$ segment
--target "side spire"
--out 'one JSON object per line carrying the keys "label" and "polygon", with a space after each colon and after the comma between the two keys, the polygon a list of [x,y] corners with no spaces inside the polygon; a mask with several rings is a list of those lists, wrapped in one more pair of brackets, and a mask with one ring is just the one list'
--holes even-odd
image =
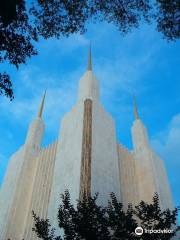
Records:
{"label": "side spire", "polygon": [[39,108],[38,117],[41,118],[42,118],[42,114],[44,106],[45,99],[46,95],[46,90],[45,90],[41,103]]}
{"label": "side spire", "polygon": [[88,60],[87,71],[92,71],[92,60],[91,47],[91,43],[89,47]]}
{"label": "side spire", "polygon": [[134,114],[135,120],[139,119],[139,116],[136,102],[136,98],[137,97],[133,96],[133,100],[134,110]]}

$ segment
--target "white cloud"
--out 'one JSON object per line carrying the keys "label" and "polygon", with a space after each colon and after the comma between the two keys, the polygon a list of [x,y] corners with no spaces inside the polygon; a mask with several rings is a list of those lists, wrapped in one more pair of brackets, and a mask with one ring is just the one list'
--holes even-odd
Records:
{"label": "white cloud", "polygon": [[135,91],[141,92],[142,87],[143,89],[145,84],[139,84],[143,81],[143,76],[149,73],[149,69],[151,65],[148,63],[152,60],[153,52],[151,49],[150,51],[138,57],[135,61],[132,57],[130,58],[118,59],[110,61],[108,59],[104,59],[101,61],[101,65],[98,65],[97,70],[97,74],[101,80],[103,89],[105,91],[111,91],[120,90],[126,92],[124,93],[128,93],[132,94]]}
{"label": "white cloud", "polygon": [[167,129],[159,133],[151,139],[153,140],[151,141],[153,146],[166,161],[168,163],[170,163],[177,167],[178,165],[180,168],[180,113],[176,114],[178,115],[173,116],[169,124],[168,125]]}
{"label": "white cloud", "polygon": [[180,167],[180,112],[173,117],[172,118],[167,128],[152,138],[151,142],[153,147],[156,151],[161,157],[164,160],[166,168],[169,178],[170,184],[173,194],[174,200],[176,205],[179,205],[180,187],[179,189],[180,181],[180,177],[179,173]]}

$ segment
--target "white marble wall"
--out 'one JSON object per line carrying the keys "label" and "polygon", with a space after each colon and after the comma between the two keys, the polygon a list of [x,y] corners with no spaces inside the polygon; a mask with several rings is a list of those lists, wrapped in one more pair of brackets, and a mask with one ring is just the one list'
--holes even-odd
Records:
{"label": "white marble wall", "polygon": [[148,137],[147,130],[140,119],[136,119],[133,123],[133,125],[131,129],[132,135],[133,147],[134,151],[138,151],[140,152],[144,150],[144,148],[149,148],[149,142]]}
{"label": "white marble wall", "polygon": [[32,217],[32,210],[41,218],[46,219],[47,217],[47,212],[52,183],[52,178],[54,170],[54,165],[56,153],[57,146],[57,142],[56,142],[42,149],[41,150],[37,160],[39,164],[38,165],[36,174],[35,179],[33,191],[30,206],[28,212],[28,216],[26,222],[25,230],[24,232],[23,239],[28,240],[34,240],[38,239],[36,234],[32,231],[33,226],[34,228],[34,220]]}
{"label": "white marble wall", "polygon": [[151,152],[151,156],[153,164],[153,168],[154,176],[157,187],[157,192],[159,193],[160,199],[160,203],[162,208],[164,209],[168,208],[173,209],[174,207],[174,205],[171,192],[169,183],[168,178],[165,167],[164,163],[156,154],[153,150]]}
{"label": "white marble wall", "polygon": [[118,151],[119,163],[119,164],[120,186],[123,206],[124,206],[124,209],[127,209],[128,205],[129,204],[136,205],[138,201],[138,193],[137,180],[135,164],[135,160],[132,153],[126,148],[123,145],[119,144],[117,146]]}
{"label": "white marble wall", "polygon": [[[73,204],[76,204],[76,200],[79,198],[80,186],[80,176],[81,162],[82,144],[84,105],[83,101],[79,101],[71,111],[65,115],[62,121],[55,163],[53,182],[48,212],[48,216],[53,226],[57,227],[57,211],[60,201],[60,194],[68,189],[71,195]],[[93,101],[92,109],[93,107],[92,134],[92,144],[91,177],[91,188],[92,194],[99,192],[99,201],[103,204],[107,204],[107,200],[109,197],[110,192],[115,192],[118,198],[120,199],[120,185],[119,181],[118,158],[114,123],[110,115],[105,112],[101,105],[97,102]]]}
{"label": "white marble wall", "polygon": [[7,222],[8,230],[7,228],[6,236],[5,234],[7,240],[8,239],[18,240],[23,238],[23,234],[27,217],[30,203],[34,184],[34,180],[38,163],[37,160],[38,149],[34,151],[28,150],[30,149],[25,149],[24,155],[23,158],[23,163],[18,177],[17,186],[15,193],[13,197],[12,205],[10,211],[10,216]]}
{"label": "white marble wall", "polygon": [[60,201],[60,194],[64,193],[65,190],[68,189],[72,197],[72,201],[75,205],[77,199],[79,198],[80,184],[80,179],[81,157],[82,145],[83,123],[83,111],[84,103],[80,102],[69,112],[64,116],[61,123],[61,127],[60,131],[56,157],[55,162],[53,181],[51,192],[49,207],[48,212],[48,216],[53,226],[57,227],[57,211]]}
{"label": "white marble wall", "polygon": [[80,80],[79,85],[78,97],[78,101],[82,102],[83,101],[86,99],[97,100],[98,102],[99,98],[99,85],[93,72],[91,71],[86,71]]}
{"label": "white marble wall", "polygon": [[92,194],[99,192],[99,203],[106,205],[109,198],[109,193],[114,192],[120,201],[120,186],[119,177],[118,158],[116,138],[115,130],[115,126],[114,122],[112,118],[103,108],[98,101],[94,101],[93,104],[92,127],[92,149],[91,172],[91,190]]}
{"label": "white marble wall", "polygon": [[5,232],[7,231],[7,227],[8,227],[6,223],[7,223],[9,217],[10,211],[13,201],[13,197],[18,186],[17,185],[18,180],[23,162],[24,148],[22,147],[14,154],[13,155],[9,161],[8,167],[6,171],[6,174],[4,178],[3,182],[1,186],[0,193],[0,240],[4,240],[5,238]]}
{"label": "white marble wall", "polygon": [[136,119],[132,127],[132,131],[133,145],[134,149],[133,154],[135,161],[137,180],[139,199],[139,201],[143,200],[151,203],[154,193],[157,192],[160,199],[161,209],[168,208],[173,208],[172,196],[170,190],[167,176],[163,161],[155,154],[151,147],[149,143],[147,131],[140,119]]}
{"label": "white marble wall", "polygon": [[34,119],[30,124],[27,134],[26,140],[25,141],[25,145],[31,147],[36,147],[41,145],[41,142],[43,135],[45,127],[44,123],[42,119],[38,117],[39,118]]}
{"label": "white marble wall", "polygon": [[[8,239],[18,240],[23,238],[23,234],[25,227],[27,217],[33,189],[34,185],[34,181],[38,164],[37,157],[40,149],[40,145],[41,139],[43,135],[44,129],[44,124],[40,118],[36,118],[31,124],[27,135],[26,142],[22,150],[11,159],[9,163],[9,167],[7,171],[4,183],[6,194],[2,196],[1,202],[9,202],[8,213],[6,220],[6,224],[4,234],[4,239]],[[6,198],[10,196],[11,200]],[[17,166],[14,165],[17,164]]]}

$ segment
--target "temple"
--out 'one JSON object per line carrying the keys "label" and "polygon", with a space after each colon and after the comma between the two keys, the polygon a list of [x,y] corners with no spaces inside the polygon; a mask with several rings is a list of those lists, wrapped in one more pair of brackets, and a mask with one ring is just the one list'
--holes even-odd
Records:
{"label": "temple", "polygon": [[60,201],[60,194],[69,189],[73,203],[76,203],[76,199],[82,198],[98,192],[99,194],[98,200],[99,204],[106,205],[111,192],[115,193],[117,197],[123,204],[125,209],[131,202],[133,206],[143,200],[150,203],[155,192],[159,193],[160,205],[162,209],[173,208],[173,203],[165,168],[163,162],[150,146],[147,130],[139,115],[135,98],[134,99],[134,120],[131,131],[132,135],[133,147],[131,151],[117,141],[114,121],[110,114],[105,111],[100,101],[99,94],[99,84],[94,74],[92,65],[91,48],[89,51],[87,69],[80,80],[77,101],[70,111],[62,118],[58,140],[46,147],[41,147],[45,126],[42,116],[44,107],[46,92],[44,95],[37,116],[30,124],[24,144],[10,158],[9,163],[0,192],[0,240],[5,240],[9,239],[18,240],[22,239],[27,240],[35,240],[37,238],[32,230],[33,225],[32,212],[33,209],[40,218],[49,218],[52,225],[57,227],[57,211]]}

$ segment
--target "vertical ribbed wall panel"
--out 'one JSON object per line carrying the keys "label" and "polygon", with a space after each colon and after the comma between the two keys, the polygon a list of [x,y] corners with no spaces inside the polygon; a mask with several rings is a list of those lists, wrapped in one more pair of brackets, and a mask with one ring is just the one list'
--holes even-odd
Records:
{"label": "vertical ribbed wall panel", "polygon": [[[41,157],[40,157],[42,153],[42,149],[41,151],[38,158],[39,163],[38,165],[36,177],[35,184],[34,186],[36,186],[33,190],[33,192],[31,204],[30,209],[29,211],[27,220],[26,225],[26,229],[25,231],[29,230],[27,229],[32,229],[32,204],[36,206],[37,204],[37,199],[34,199],[34,195],[35,197],[38,193],[38,190],[40,186],[40,184],[38,180],[37,182],[37,177],[39,180],[42,165],[41,162]],[[25,239],[29,239],[31,238],[25,237]]]}
{"label": "vertical ribbed wall panel", "polygon": [[57,142],[55,142],[47,147],[41,150],[41,151],[38,157],[38,161],[39,163],[37,171],[32,198],[31,203],[31,207],[29,211],[28,218],[26,223],[26,227],[24,235],[24,239],[27,240],[33,240],[38,239],[35,234],[32,230],[34,223],[32,216],[32,211],[33,211],[41,218],[46,218],[47,216],[47,211],[50,193],[51,189],[53,172],[54,168],[55,155],[56,155]]}
{"label": "vertical ribbed wall panel", "polygon": [[32,211],[33,210],[39,215],[39,203],[38,199],[41,195],[39,192],[41,184],[41,178],[42,168],[44,164],[43,165],[42,159],[43,161],[43,156],[46,151],[46,149],[43,150],[42,149],[38,157],[38,159],[39,163],[36,177],[35,182],[31,203],[31,206],[29,212],[28,218],[26,223],[26,227],[24,237],[26,239],[31,239],[31,230],[33,226]]}
{"label": "vertical ribbed wall panel", "polygon": [[26,226],[26,222],[28,217],[28,211],[30,204],[32,196],[33,188],[38,164],[36,160],[37,160],[37,156],[39,152],[39,148],[35,146],[33,149],[29,149],[27,146],[24,150],[23,156],[23,163],[20,171],[20,175],[18,177],[16,192],[15,192],[12,205],[9,213],[9,217],[7,223],[7,230],[5,234],[5,239],[17,239],[17,240],[23,236],[24,230]]}
{"label": "vertical ribbed wall panel", "polygon": [[[45,194],[46,200],[44,204],[44,209],[42,210],[46,210],[45,209],[47,210],[42,212],[44,213],[42,213],[44,217],[47,217],[47,211],[48,206],[49,202],[50,195],[52,182],[53,173],[54,165],[55,161],[49,161],[48,171],[47,173],[49,177],[50,180],[51,178],[51,181],[47,181],[46,185],[47,183]],[[56,148],[50,148],[50,156],[55,156],[56,152]]]}
{"label": "vertical ribbed wall panel", "polygon": [[[43,165],[41,173],[40,185],[40,189],[41,193],[39,197],[38,208],[39,211],[38,212],[39,217],[45,217],[42,214],[42,209],[44,206],[44,193],[46,188],[45,187],[45,183],[46,179],[45,178],[45,174],[47,173],[48,169],[48,162],[52,161],[51,160],[51,158],[49,156],[49,147],[47,147],[46,151],[44,152],[46,152],[43,159],[42,158]],[[47,177],[49,181],[49,176],[47,176]]]}
{"label": "vertical ribbed wall panel", "polygon": [[22,146],[10,159],[6,174],[0,190],[0,239],[4,240],[5,239],[5,235],[7,231],[8,226],[7,223],[8,219],[12,214],[12,205],[14,198],[16,192],[18,187],[18,182],[23,162],[24,149]]}
{"label": "vertical ribbed wall panel", "polygon": [[130,203],[134,206],[137,202],[138,196],[137,181],[135,169],[135,161],[132,154],[130,153],[128,149],[127,149],[123,146],[119,144],[117,145],[119,161],[120,182],[122,201],[124,208],[126,209]]}

